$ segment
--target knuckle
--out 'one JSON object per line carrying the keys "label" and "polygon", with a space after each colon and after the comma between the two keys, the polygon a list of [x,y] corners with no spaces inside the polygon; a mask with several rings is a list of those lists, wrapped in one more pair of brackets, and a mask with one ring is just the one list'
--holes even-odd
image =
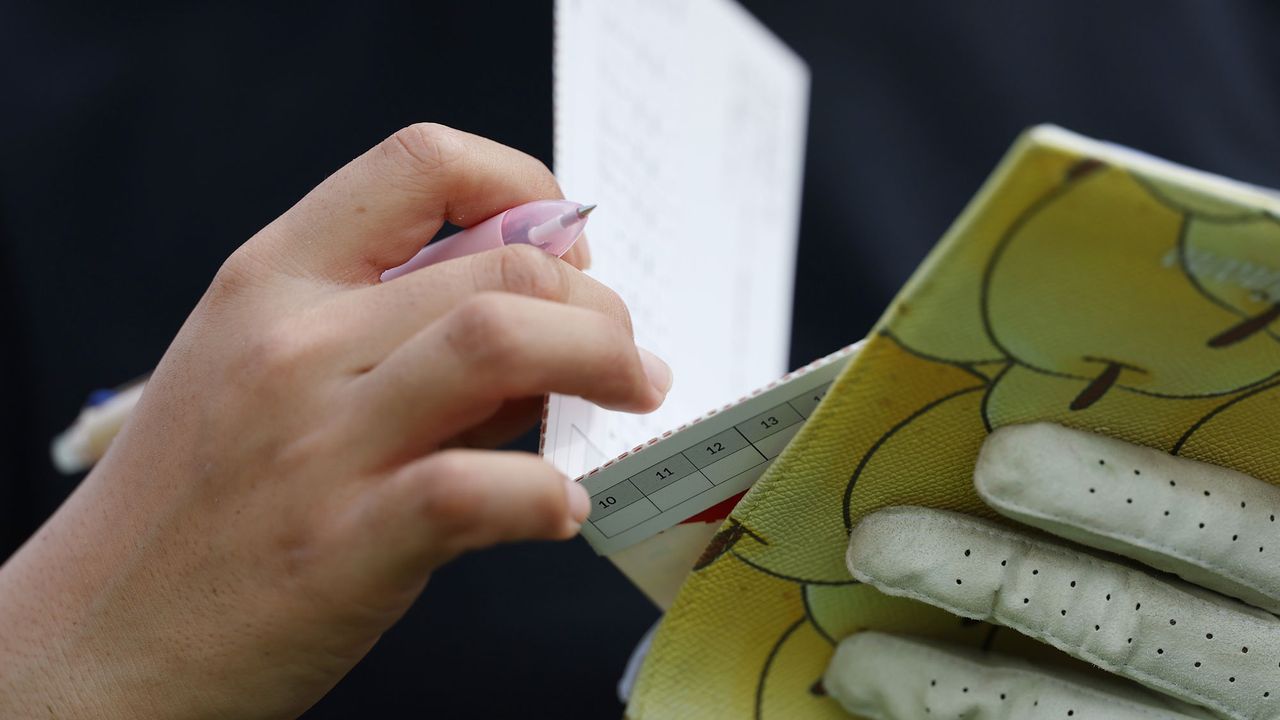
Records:
{"label": "knuckle", "polygon": [[551,533],[559,531],[565,525],[565,519],[568,514],[565,493],[561,483],[547,482],[532,504],[531,512],[537,519],[537,524],[542,527],[544,532]]}
{"label": "knuckle", "polygon": [[491,253],[494,258],[491,262],[495,263],[498,286],[509,292],[552,301],[562,302],[569,297],[570,280],[564,263],[537,248],[526,245],[512,245]]}
{"label": "knuckle", "polygon": [[385,151],[400,163],[420,172],[432,173],[453,162],[462,152],[462,140],[458,132],[446,126],[435,123],[417,123],[401,129],[392,134],[384,144]]}
{"label": "knuckle", "polygon": [[212,279],[205,295],[206,304],[221,306],[242,296],[252,287],[257,284],[260,274],[260,263],[254,261],[251,254],[242,247],[229,255]]}
{"label": "knuckle", "polygon": [[625,332],[628,339],[634,336],[634,328],[631,314],[625,302],[616,292],[606,286],[601,298],[602,310],[606,316],[617,322]]}
{"label": "knuckle", "polygon": [[646,387],[648,382],[640,365],[636,349],[630,335],[615,323],[602,320],[594,331],[599,343],[594,358],[595,367],[593,371],[600,385],[600,389],[615,397],[631,397],[639,390]]}
{"label": "knuckle", "polygon": [[538,197],[557,198],[563,197],[562,191],[553,173],[545,163],[535,157],[522,153],[531,167],[531,185]]}
{"label": "knuckle", "polygon": [[247,344],[245,366],[261,375],[277,376],[294,372],[310,363],[321,350],[323,343],[314,333],[309,332],[298,323],[284,319],[267,325]]}
{"label": "knuckle", "polygon": [[496,293],[482,293],[469,299],[451,312],[445,335],[446,341],[451,349],[474,365],[485,367],[497,365],[507,361],[520,350],[518,338],[520,329],[513,320],[501,295]]}
{"label": "knuckle", "polygon": [[611,367],[621,370],[629,370],[636,361],[635,346],[631,336],[619,325],[606,319],[602,318],[596,321],[596,326],[591,332],[599,341],[601,361]]}
{"label": "knuckle", "polygon": [[486,500],[478,482],[470,482],[471,466],[460,452],[446,450],[435,453],[424,467],[425,481],[418,484],[421,490],[418,494],[416,503],[418,514],[441,531],[458,531],[470,525],[472,520],[483,510]]}

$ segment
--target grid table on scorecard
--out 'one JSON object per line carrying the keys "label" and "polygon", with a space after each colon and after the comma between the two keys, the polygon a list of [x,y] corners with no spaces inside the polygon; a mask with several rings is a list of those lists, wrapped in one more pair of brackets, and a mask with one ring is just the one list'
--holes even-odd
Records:
{"label": "grid table on scorecard", "polygon": [[758,476],[781,452],[817,406],[830,383],[797,396],[716,434],[594,494],[589,522],[606,537],[613,537],[716,486],[750,473]]}

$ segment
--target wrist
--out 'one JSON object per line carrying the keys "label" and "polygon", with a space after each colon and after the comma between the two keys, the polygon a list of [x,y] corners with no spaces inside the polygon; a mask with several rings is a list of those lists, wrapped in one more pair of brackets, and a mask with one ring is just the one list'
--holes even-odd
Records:
{"label": "wrist", "polygon": [[38,611],[44,602],[22,578],[24,559],[20,550],[0,571],[0,717],[32,717],[37,715],[61,718],[112,717],[104,696],[84,686],[85,674],[63,646],[70,638],[48,614]]}
{"label": "wrist", "polygon": [[137,717],[150,707],[137,692],[138,685],[128,680],[151,674],[124,648],[110,645],[113,634],[104,631],[103,624],[110,613],[94,590],[101,590],[106,579],[93,572],[94,566],[103,567],[103,544],[78,549],[70,530],[82,525],[72,509],[77,505],[74,496],[26,543],[0,567],[0,717],[112,718]]}

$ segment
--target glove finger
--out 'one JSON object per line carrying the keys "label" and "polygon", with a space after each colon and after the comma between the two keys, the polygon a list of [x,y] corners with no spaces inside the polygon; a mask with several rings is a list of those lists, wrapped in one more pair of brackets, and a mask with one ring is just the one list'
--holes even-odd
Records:
{"label": "glove finger", "polygon": [[1280,607],[1280,488],[1240,473],[1102,436],[1045,423],[1000,428],[986,440],[975,470],[975,486],[986,503],[1005,516],[1089,546],[1119,554],[1278,614]]}
{"label": "glove finger", "polygon": [[840,642],[823,678],[823,687],[849,714],[879,720],[914,720],[918,718],[964,718],[968,720],[1060,720],[1064,718],[1126,720],[1192,720],[1212,717],[1203,710],[1116,679],[1041,668],[1007,656],[875,632],[861,632]]}
{"label": "glove finger", "polygon": [[1159,579],[1141,570],[958,513],[914,507],[896,507],[867,515],[853,529],[846,559],[852,575],[890,595],[911,597],[968,618],[995,621],[1097,666],[1233,720],[1260,720],[1280,716],[1280,619],[1225,597],[1169,579]]}

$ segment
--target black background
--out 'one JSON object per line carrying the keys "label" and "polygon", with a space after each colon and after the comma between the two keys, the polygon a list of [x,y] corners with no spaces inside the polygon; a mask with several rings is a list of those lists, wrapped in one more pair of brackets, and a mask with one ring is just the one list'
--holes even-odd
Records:
{"label": "black background", "polygon": [[[397,3],[202,4],[170,2],[106,11],[97,3],[0,5],[0,365],[7,385],[0,420],[0,557],[7,556],[75,485],[48,466],[47,442],[74,417],[88,390],[130,379],[153,366],[225,255],[334,169],[402,125],[430,119],[473,131],[551,160],[550,2]],[[745,4],[811,63],[813,90],[791,362],[804,363],[861,336],[1022,128],[1043,120],[1257,183],[1280,186],[1280,6],[1266,2],[923,2],[860,3],[748,0]],[[308,717],[617,717],[614,685],[632,645],[657,616],[644,599],[579,540],[569,544],[505,547],[465,558],[440,571],[412,611]]]}

